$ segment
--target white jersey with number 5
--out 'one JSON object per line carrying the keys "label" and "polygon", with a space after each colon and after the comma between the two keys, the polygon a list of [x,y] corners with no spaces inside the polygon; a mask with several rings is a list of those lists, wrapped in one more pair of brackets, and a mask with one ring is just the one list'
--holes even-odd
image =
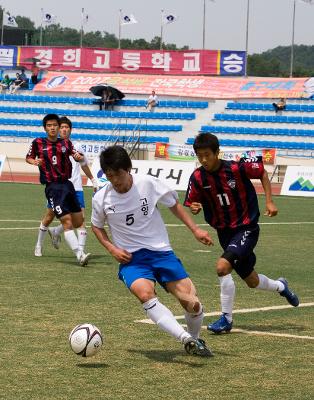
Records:
{"label": "white jersey with number 5", "polygon": [[105,186],[96,193],[93,198],[92,213],[91,223],[95,226],[102,229],[107,222],[111,233],[113,243],[118,247],[133,252],[143,248],[155,251],[166,251],[171,250],[167,231],[157,206],[158,202],[168,207],[174,206],[178,198],[177,193],[171,189],[165,184],[159,180],[149,175],[132,175],[133,179],[133,183],[131,189],[126,193],[121,194],[115,191],[110,183]]}

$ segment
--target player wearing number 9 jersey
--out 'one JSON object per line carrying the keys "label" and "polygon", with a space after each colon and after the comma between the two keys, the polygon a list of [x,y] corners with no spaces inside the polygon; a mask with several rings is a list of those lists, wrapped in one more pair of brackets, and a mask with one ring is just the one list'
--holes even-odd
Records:
{"label": "player wearing number 9 jersey", "polygon": [[[177,194],[161,181],[151,176],[131,175],[132,163],[125,149],[119,146],[111,146],[101,153],[100,160],[101,168],[110,182],[93,196],[92,217],[92,229],[99,241],[120,264],[119,271],[119,277],[129,289],[140,301],[149,318],[157,324],[161,329],[174,337],[182,343],[188,353],[201,356],[212,356],[211,352],[199,336],[204,315],[203,309],[193,284],[182,264],[171,248],[166,228],[156,203],[164,205],[191,230],[197,240],[206,245],[211,245],[212,241],[207,231],[200,229],[179,203]],[[169,309],[156,298],[155,286],[156,282],[163,286],[167,291],[175,296],[184,308],[187,327],[187,331],[179,324]],[[106,222],[110,229],[112,240],[110,240],[104,228]]]}
{"label": "player wearing number 9 jersey", "polygon": [[47,114],[43,120],[43,126],[47,134],[47,138],[38,138],[34,139],[26,156],[26,162],[32,165],[38,166],[40,173],[40,181],[45,186],[45,195],[55,214],[60,220],[64,229],[64,236],[67,243],[73,251],[81,265],[87,265],[89,255],[84,253],[79,247],[78,241],[73,229],[81,226],[83,222],[83,216],[81,208],[76,198],[74,186],[70,180],[72,172],[71,155],[76,162],[83,160],[84,156],[76,151],[71,141],[67,139],[61,139],[58,137],[60,125],[60,118],[55,114]]}
{"label": "player wearing number 9 jersey", "polygon": [[258,221],[259,217],[259,210],[256,192],[250,179],[259,179],[264,189],[266,201],[266,215],[271,217],[277,215],[277,209],[272,200],[271,186],[260,156],[249,159],[242,159],[238,162],[219,159],[219,143],[217,137],[211,134],[199,134],[195,139],[193,147],[201,166],[194,171],[190,178],[184,205],[190,207],[192,214],[197,214],[203,209],[205,220],[217,230],[219,241],[224,251],[216,265],[217,272],[220,282],[222,315],[218,321],[208,325],[208,329],[216,333],[232,330],[232,312],[235,290],[235,286],[230,272],[234,269],[250,288],[254,288],[279,292],[292,305],[296,307],[299,303],[297,296],[288,289],[287,281],[283,278],[273,280],[261,274],[257,274],[254,270],[256,257],[253,251],[258,241],[259,231]]}

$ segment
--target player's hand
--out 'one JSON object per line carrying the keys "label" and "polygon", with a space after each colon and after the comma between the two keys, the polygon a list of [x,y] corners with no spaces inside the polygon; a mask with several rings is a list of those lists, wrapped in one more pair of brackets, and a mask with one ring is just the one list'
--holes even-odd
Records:
{"label": "player's hand", "polygon": [[73,155],[72,155],[75,161],[82,161],[84,158],[84,156],[80,153],[76,151]]}
{"label": "player's hand", "polygon": [[197,228],[197,229],[194,233],[195,238],[202,243],[209,246],[214,245],[214,243],[211,237],[208,232],[200,228]]}
{"label": "player's hand", "polygon": [[42,165],[43,161],[42,159],[38,158],[36,160],[35,158],[33,165],[40,167]]}
{"label": "player's hand", "polygon": [[274,203],[272,201],[267,203],[266,204],[266,209],[264,213],[264,216],[274,217],[275,216],[278,214],[278,210]]}
{"label": "player's hand", "polygon": [[199,213],[202,209],[202,207],[201,203],[196,202],[192,202],[190,206],[190,210],[193,215],[195,215]]}
{"label": "player's hand", "polygon": [[132,254],[123,249],[117,248],[116,248],[111,251],[111,254],[119,263],[124,264],[125,264],[131,261],[132,257]]}
{"label": "player's hand", "polygon": [[91,179],[91,180],[93,187],[93,189],[94,193],[98,191],[99,190],[99,186],[98,181],[96,178],[95,178]]}

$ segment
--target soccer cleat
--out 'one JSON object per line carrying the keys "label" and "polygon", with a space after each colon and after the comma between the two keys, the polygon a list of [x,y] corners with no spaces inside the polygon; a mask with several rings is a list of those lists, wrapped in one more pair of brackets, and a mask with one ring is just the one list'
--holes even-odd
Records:
{"label": "soccer cleat", "polygon": [[91,256],[91,253],[88,253],[86,254],[82,252],[79,258],[79,264],[82,266],[87,266],[88,264],[88,262]]}
{"label": "soccer cleat", "polygon": [[211,324],[208,324],[207,329],[208,330],[213,332],[214,333],[218,334],[224,332],[230,332],[232,328],[233,322],[228,322],[228,321],[223,313],[220,318],[218,320]]}
{"label": "soccer cleat", "polygon": [[206,345],[204,340],[200,339],[195,339],[191,337],[185,341],[184,346],[185,350],[188,354],[193,355],[204,357],[211,357],[214,355],[213,354],[210,349],[208,349]]}
{"label": "soccer cleat", "polygon": [[48,232],[50,236],[52,244],[55,249],[59,249],[61,240],[61,236],[60,235],[56,235],[54,229],[52,228],[48,228]]}
{"label": "soccer cleat", "polygon": [[41,246],[36,245],[34,252],[34,255],[37,257],[41,257],[42,255],[42,250]]}
{"label": "soccer cleat", "polygon": [[281,293],[280,291],[280,296],[282,296],[286,298],[289,304],[295,307],[297,307],[299,304],[299,300],[296,294],[289,289],[287,280],[286,279],[281,277],[281,278],[278,279],[278,281],[282,282],[284,286],[284,289]]}

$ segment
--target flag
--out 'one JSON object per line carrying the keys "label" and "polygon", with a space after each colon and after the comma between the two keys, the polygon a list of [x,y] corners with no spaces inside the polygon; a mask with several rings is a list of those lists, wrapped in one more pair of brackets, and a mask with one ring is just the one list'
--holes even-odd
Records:
{"label": "flag", "polygon": [[121,15],[120,25],[121,23],[121,25],[134,24],[138,23],[138,22],[135,18],[133,14],[128,14],[130,15]]}
{"label": "flag", "polygon": [[9,14],[5,14],[4,17],[3,25],[8,26],[14,27],[18,27],[18,25],[16,21],[14,16],[10,16]]}
{"label": "flag", "polygon": [[89,20],[89,16],[87,14],[83,13],[82,14],[82,25],[86,25],[87,24]]}
{"label": "flag", "polygon": [[172,14],[167,14],[163,15],[163,22],[164,26],[165,24],[169,24],[174,22],[179,18],[176,15]]}
{"label": "flag", "polygon": [[53,24],[55,23],[57,18],[56,17],[56,16],[48,12],[43,12],[42,15],[42,22],[49,24]]}

